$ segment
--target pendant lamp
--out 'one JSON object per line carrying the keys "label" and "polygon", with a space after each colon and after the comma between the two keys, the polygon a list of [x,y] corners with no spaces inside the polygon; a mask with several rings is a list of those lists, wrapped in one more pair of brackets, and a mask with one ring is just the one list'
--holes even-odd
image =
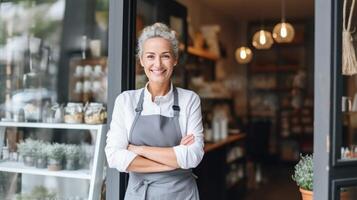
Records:
{"label": "pendant lamp", "polygon": [[253,35],[253,40],[252,42],[253,46],[257,49],[268,49],[272,46],[273,42],[274,44],[272,36],[270,32],[263,29],[262,29],[258,31]]}
{"label": "pendant lamp", "polygon": [[237,48],[235,52],[235,57],[237,62],[241,64],[246,64],[250,62],[252,60],[253,54],[250,48],[244,46],[240,46],[242,47]]}
{"label": "pendant lamp", "polygon": [[273,29],[273,36],[274,40],[278,43],[287,43],[291,42],[294,38],[295,32],[294,28],[291,24],[286,22],[285,19],[285,2],[286,1],[282,0],[282,16],[281,23],[278,23]]}

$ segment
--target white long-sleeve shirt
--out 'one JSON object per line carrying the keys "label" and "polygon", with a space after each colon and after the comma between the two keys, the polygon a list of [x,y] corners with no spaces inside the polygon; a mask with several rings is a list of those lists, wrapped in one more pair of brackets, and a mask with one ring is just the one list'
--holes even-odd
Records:
{"label": "white long-sleeve shirt", "polygon": [[[164,96],[156,96],[153,103],[151,94],[146,87],[141,89],[126,91],[120,94],[116,99],[112,116],[112,120],[110,126],[109,132],[108,130],[105,150],[109,167],[114,168],[121,172],[126,172],[129,165],[137,155],[127,149],[129,142],[128,140],[130,132],[135,116],[135,109],[141,93],[144,88],[145,91],[142,115],[148,115],[157,114],[169,117],[173,117],[173,111],[172,107],[174,98],[173,97],[173,90],[172,85],[170,91]],[[201,161],[204,154],[204,143],[201,108],[199,96],[192,91],[179,88],[177,88],[180,108],[179,121],[182,136],[189,134],[194,134],[195,138],[195,142],[190,145],[178,145],[173,147],[179,167],[184,169],[195,168]]]}

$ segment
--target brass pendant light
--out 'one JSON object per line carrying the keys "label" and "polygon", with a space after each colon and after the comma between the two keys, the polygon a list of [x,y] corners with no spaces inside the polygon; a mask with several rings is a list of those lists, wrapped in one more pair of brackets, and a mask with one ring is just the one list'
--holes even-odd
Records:
{"label": "brass pendant light", "polygon": [[235,57],[237,62],[241,64],[246,64],[250,62],[252,60],[253,54],[250,48],[244,46],[240,46],[242,47],[237,48],[235,52]]}
{"label": "brass pendant light", "polygon": [[294,39],[295,31],[293,26],[285,21],[285,2],[286,1],[282,0],[282,16],[281,23],[278,23],[273,29],[273,36],[274,40],[278,43],[289,43]]}
{"label": "brass pendant light", "polygon": [[267,49],[271,48],[272,44],[274,43],[273,40],[272,36],[270,32],[265,30],[262,28],[253,35],[253,39],[252,43],[255,48],[258,49]]}

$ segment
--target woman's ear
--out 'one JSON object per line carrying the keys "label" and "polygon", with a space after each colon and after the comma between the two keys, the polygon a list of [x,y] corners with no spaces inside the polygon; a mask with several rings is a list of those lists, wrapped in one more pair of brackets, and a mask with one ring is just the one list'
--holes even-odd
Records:
{"label": "woman's ear", "polygon": [[144,67],[144,65],[141,57],[140,55],[139,59],[141,67],[145,68]]}

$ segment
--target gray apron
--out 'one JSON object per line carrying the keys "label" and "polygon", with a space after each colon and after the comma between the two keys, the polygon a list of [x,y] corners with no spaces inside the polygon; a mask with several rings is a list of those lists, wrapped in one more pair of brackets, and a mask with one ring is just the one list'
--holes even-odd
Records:
{"label": "gray apron", "polygon": [[[141,173],[129,172],[129,182],[125,196],[125,200],[199,200],[197,185],[191,170],[179,169],[167,172],[147,173]],[[130,144],[160,147],[172,147],[180,144],[182,136],[179,124],[179,113],[180,109],[178,105],[178,96],[177,89],[173,86],[174,102],[173,108],[174,112],[174,117],[168,117],[160,115],[140,115],[143,109],[144,93],[145,89],[142,90],[139,101],[135,110],[137,112],[129,134],[129,140]]]}

